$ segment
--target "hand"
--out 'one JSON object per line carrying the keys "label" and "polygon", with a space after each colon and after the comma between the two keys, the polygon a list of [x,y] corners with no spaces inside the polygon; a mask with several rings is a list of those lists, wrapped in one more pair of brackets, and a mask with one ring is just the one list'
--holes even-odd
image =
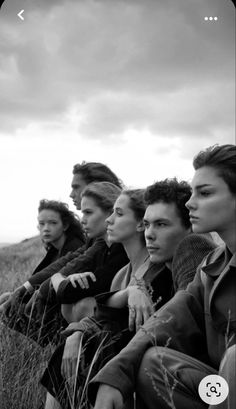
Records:
{"label": "hand", "polygon": [[76,332],[80,329],[81,329],[81,325],[80,322],[71,322],[62,332],[61,330],[61,335],[67,337],[68,337]]}
{"label": "hand", "polygon": [[94,283],[96,280],[96,276],[91,272],[85,272],[83,273],[78,273],[68,276],[69,281],[71,282],[72,286],[76,288],[78,283],[82,289],[88,289],[90,286],[88,278],[89,276]]}
{"label": "hand", "polygon": [[129,330],[132,331],[136,330],[136,333],[142,324],[154,313],[154,309],[152,301],[149,295],[136,285],[127,287],[128,291],[128,296],[129,318]]}
{"label": "hand", "polygon": [[122,409],[124,404],[123,402],[123,398],[121,392],[117,389],[111,386],[105,384],[101,384],[98,390],[97,396],[95,404],[94,409]]}
{"label": "hand", "polygon": [[71,387],[75,384],[76,376],[76,371],[78,359],[80,360],[81,342],[82,344],[83,333],[79,331],[77,332],[76,332],[72,335],[68,337],[65,344],[64,351],[62,359],[61,370],[62,375]]}

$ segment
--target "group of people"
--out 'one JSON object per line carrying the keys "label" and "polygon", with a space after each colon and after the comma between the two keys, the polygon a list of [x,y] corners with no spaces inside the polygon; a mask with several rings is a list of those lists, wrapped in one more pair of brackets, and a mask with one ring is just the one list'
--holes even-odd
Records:
{"label": "group of people", "polygon": [[[156,182],[144,189],[126,189],[116,175],[105,164],[90,162],[74,165],[71,196],[75,207],[83,213],[80,221],[65,203],[41,199],[38,211],[38,225],[41,239],[46,251],[46,256],[25,283],[12,292],[3,293],[0,297],[1,320],[12,329],[32,338],[43,347],[50,342],[56,347],[41,380],[47,391],[45,409],[73,409],[78,407],[101,409],[167,409],[212,408],[199,396],[198,387],[202,379],[208,375],[220,374],[229,384],[229,394],[217,407],[232,409],[236,407],[235,381],[236,363],[236,234],[235,230],[236,212],[236,145],[215,145],[198,153],[193,160],[195,173],[191,184],[171,178]],[[222,243],[218,246],[213,237],[212,232],[218,233]]]}

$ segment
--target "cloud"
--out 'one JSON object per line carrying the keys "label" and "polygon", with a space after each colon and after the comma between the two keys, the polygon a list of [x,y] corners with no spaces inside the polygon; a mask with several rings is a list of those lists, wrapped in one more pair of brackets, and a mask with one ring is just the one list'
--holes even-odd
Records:
{"label": "cloud", "polygon": [[[77,107],[78,117],[78,133],[91,138],[114,139],[114,135],[121,134],[127,129],[148,129],[155,133],[191,135],[214,135],[215,126],[230,128],[234,120],[233,106],[234,94],[234,22],[229,0],[227,7],[222,7],[222,0],[196,1],[170,1],[160,2],[155,0],[137,1],[102,0],[98,1],[40,1],[26,2],[25,20],[23,24],[18,24],[7,16],[0,28],[1,43],[0,48],[0,85],[1,89],[0,108],[1,131],[12,133],[32,122],[58,121],[73,107]],[[211,13],[218,13],[220,20],[216,23],[206,23],[203,16]]]}

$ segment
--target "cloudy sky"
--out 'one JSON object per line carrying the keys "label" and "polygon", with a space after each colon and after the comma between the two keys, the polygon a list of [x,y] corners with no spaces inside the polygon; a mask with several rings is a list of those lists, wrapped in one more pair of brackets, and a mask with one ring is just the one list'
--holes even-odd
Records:
{"label": "cloudy sky", "polygon": [[[216,143],[235,143],[235,39],[235,10],[231,0],[5,0],[0,12],[0,177],[1,191],[0,214],[0,242],[13,242],[37,234],[36,223],[38,201],[42,198],[62,200],[69,203],[71,209],[75,210],[69,198],[72,166],[82,160],[105,162],[130,187],[143,187],[163,178],[176,176],[190,181],[192,176],[192,157],[201,149]],[[16,14],[23,9],[23,21]],[[217,17],[217,20],[206,20],[205,17]]]}

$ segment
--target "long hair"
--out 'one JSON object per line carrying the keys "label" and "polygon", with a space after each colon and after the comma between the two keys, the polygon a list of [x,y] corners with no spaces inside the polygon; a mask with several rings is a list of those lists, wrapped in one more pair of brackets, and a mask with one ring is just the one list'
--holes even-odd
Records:
{"label": "long hair", "polygon": [[61,219],[64,226],[68,226],[66,233],[65,231],[66,236],[74,236],[81,240],[81,241],[85,243],[85,238],[81,224],[78,217],[71,211],[70,211],[68,206],[66,203],[58,201],[52,200],[42,199],[39,204],[38,211],[39,214],[42,210],[52,210],[58,213],[59,214]]}

